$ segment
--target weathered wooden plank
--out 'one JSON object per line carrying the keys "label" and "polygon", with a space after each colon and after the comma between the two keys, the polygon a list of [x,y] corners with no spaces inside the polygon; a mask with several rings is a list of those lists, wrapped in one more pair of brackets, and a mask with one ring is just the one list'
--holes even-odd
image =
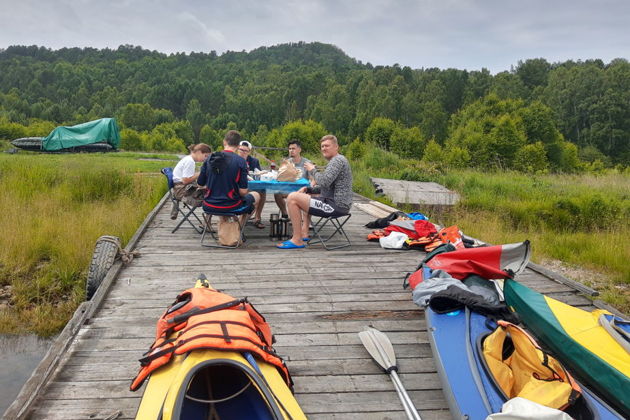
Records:
{"label": "weathered wooden plank", "polygon": [[[135,357],[134,360],[120,360],[116,363],[106,362],[93,358],[83,358],[81,363],[76,363],[60,372],[56,377],[57,382],[78,382],[106,380],[131,381],[139,369],[139,364]],[[336,360],[326,360],[328,359],[291,361],[287,364],[292,375],[297,376],[344,375],[379,374],[383,371],[367,354],[364,359]],[[400,373],[427,373],[436,371],[435,365],[432,358],[408,357],[402,358],[397,358]],[[103,372],[108,372],[105,378]]]}
{"label": "weathered wooden plank", "polygon": [[[296,399],[307,412],[310,418],[365,419],[406,419],[397,395],[394,391],[381,391],[379,392],[344,393],[330,393],[296,394]],[[44,418],[53,420],[80,419],[103,419],[120,410],[119,419],[127,419],[134,418],[140,401],[139,392],[136,398],[106,398],[84,399],[45,400],[47,404],[38,412]],[[431,390],[429,391],[409,391],[410,397],[418,407],[423,419],[450,419],[450,414],[443,409],[446,405],[440,391]],[[332,409],[339,410],[336,414]]]}
{"label": "weathered wooden plank", "polygon": [[[405,291],[396,292],[384,291],[381,293],[359,293],[355,294],[343,293],[331,294],[333,293],[322,293],[320,288],[319,293],[305,294],[301,294],[302,290],[297,290],[300,294],[289,295],[290,291],[296,292],[296,289],[276,289],[278,293],[265,295],[261,296],[249,294],[248,298],[249,302],[256,305],[266,305],[292,303],[296,304],[303,303],[308,303],[312,304],[321,303],[361,302],[376,301],[400,301],[409,302],[410,298],[410,293]],[[128,305],[138,305],[151,307],[164,306],[165,298],[156,299],[156,297],[148,295],[144,296],[131,296],[119,293],[110,297],[104,305],[104,307],[111,307],[119,304]],[[230,294],[231,290],[223,289],[224,292]],[[285,294],[280,294],[281,291],[288,292]]]}
{"label": "weathered wooden plank", "polygon": [[[372,320],[368,322],[351,320],[319,321],[307,321],[301,320],[299,330],[304,333],[319,333],[358,332],[364,329],[368,324],[382,331],[426,331],[426,324],[423,316],[418,312],[418,319],[400,320]],[[127,319],[113,318],[93,318],[90,324],[84,327],[84,331],[95,330],[103,330],[102,334],[103,338],[132,336],[153,338],[155,319],[150,317],[146,317],[142,319],[137,319],[135,324],[130,325]],[[286,334],[296,330],[295,321],[287,321],[284,316],[278,320],[272,322],[267,318],[275,334]]]}
{"label": "weathered wooden plank", "polygon": [[[279,345],[274,347],[279,355],[289,362],[297,360],[309,360],[336,359],[346,360],[366,358],[365,348],[361,345],[333,346],[320,345],[287,347]],[[431,351],[428,343],[422,343],[418,344],[398,344],[395,348],[397,358],[414,357],[431,357]],[[111,358],[119,357],[126,360],[130,358],[137,360],[140,354],[145,351],[152,342],[144,341],[144,347],[134,348],[126,348],[108,349]],[[88,346],[82,346],[79,341],[73,352],[72,358],[86,358],[102,357],[102,349]]]}
{"label": "weathered wooden plank", "polygon": [[[388,376],[380,373],[371,375],[333,375],[301,376],[293,375],[295,393],[352,392],[390,391],[393,386]],[[100,398],[106,395],[111,398],[128,398],[134,395],[129,389],[130,381],[104,380],[95,381],[69,382],[52,381],[47,388],[46,399],[93,399]],[[403,373],[399,375],[407,390],[433,390],[440,389],[439,379],[436,372],[427,373]]]}
{"label": "weathered wooden plank", "polygon": [[104,419],[117,413],[121,412],[116,419],[134,419],[140,402],[141,393],[136,393],[127,398],[102,398],[86,399],[88,398],[74,399],[54,400],[46,399],[40,400],[34,408],[38,418],[50,420],[87,419]]}
{"label": "weathered wooden plank", "polygon": [[[391,384],[393,390],[355,393],[314,393],[304,394],[296,393],[296,397],[301,406],[310,414],[327,414],[332,416],[338,410],[343,410],[343,414],[359,413],[363,414],[372,413],[384,413],[394,412],[397,416],[402,407],[401,403]],[[446,403],[440,390],[430,390],[418,391],[410,390],[409,395],[424,419],[427,411],[444,408]]]}
{"label": "weathered wooden plank", "polygon": [[[299,289],[313,287],[317,287],[328,293],[328,287],[332,287],[334,291],[357,291],[376,293],[383,291],[401,291],[403,275],[398,272],[381,272],[379,273],[357,273],[330,275],[325,277],[308,274],[298,276],[294,275],[256,276],[257,281],[239,276],[233,276],[213,275],[209,277],[214,287],[220,290],[242,290],[249,294],[264,293],[260,289],[293,289],[291,293],[297,293]],[[115,287],[123,289],[133,296],[137,294],[148,295],[158,290],[162,292],[159,296],[172,299],[183,290],[190,288],[194,284],[193,280],[199,273],[192,275],[162,273],[154,279],[147,278],[147,272],[143,271],[142,276],[124,277],[120,278]],[[168,292],[170,296],[163,296]]]}
{"label": "weathered wooden plank", "polygon": [[[363,310],[386,309],[390,308],[394,310],[414,310],[418,308],[410,299],[404,300],[399,299],[394,301],[380,300],[338,301],[319,302],[281,303],[258,303],[254,306],[263,314],[283,312],[335,312],[344,311]],[[148,310],[164,310],[164,301],[160,299],[156,300],[137,300],[133,301],[123,300],[109,300],[104,303],[100,312],[106,314],[109,310],[123,311],[131,313]]]}
{"label": "weathered wooden plank", "polygon": [[[346,346],[360,343],[357,333],[308,334],[296,333],[291,334],[275,334],[276,342],[275,346],[278,350],[285,347],[288,354],[291,347],[320,346]],[[96,330],[85,330],[80,333],[76,341],[76,350],[82,350],[89,349],[97,351],[114,351],[124,349],[136,350],[139,352],[146,351],[153,340],[153,337],[107,338],[102,338],[94,335]],[[388,335],[393,344],[423,344],[428,343],[428,338],[426,332],[407,331],[403,332],[389,332]]]}

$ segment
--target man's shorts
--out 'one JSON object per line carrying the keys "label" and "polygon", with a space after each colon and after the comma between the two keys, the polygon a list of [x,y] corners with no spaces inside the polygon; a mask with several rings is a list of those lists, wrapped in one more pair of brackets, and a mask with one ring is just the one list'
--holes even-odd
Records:
{"label": "man's shorts", "polygon": [[335,204],[334,200],[330,198],[318,197],[311,197],[309,205],[308,213],[315,216],[324,217],[337,217],[342,216],[348,214],[348,211],[339,207]]}
{"label": "man's shorts", "polygon": [[[242,214],[246,214],[253,213],[255,208],[254,205],[255,200],[252,194],[249,193],[241,198],[242,202],[240,206],[235,208],[225,209],[216,208],[218,209],[212,209],[212,213],[223,213]],[[204,210],[208,209],[209,212],[210,207],[204,206]]]}

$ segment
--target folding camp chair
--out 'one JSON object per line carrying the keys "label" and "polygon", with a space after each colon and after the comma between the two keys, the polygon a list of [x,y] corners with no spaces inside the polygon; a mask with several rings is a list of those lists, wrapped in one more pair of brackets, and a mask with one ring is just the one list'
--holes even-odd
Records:
{"label": "folding camp chair", "polygon": [[[237,248],[245,242],[246,238],[244,232],[244,226],[248,217],[244,217],[241,223],[241,214],[231,213],[212,213],[204,211],[204,217],[203,230],[200,242],[202,246],[206,247],[223,248]],[[238,224],[239,236],[237,243],[233,246],[227,245],[223,245],[219,242],[218,233],[212,228],[211,224],[212,216],[227,217],[234,218]],[[203,243],[207,232],[209,232],[214,242]],[[218,230],[218,224],[217,226],[217,232]]]}
{"label": "folding camp chair", "polygon": [[[198,233],[202,234],[204,230],[200,227],[203,225],[203,221],[195,214],[196,207],[191,206],[184,202],[175,198],[173,191],[174,184],[173,181],[173,168],[169,167],[161,169],[161,173],[166,177],[169,190],[169,198],[173,204],[177,203],[179,204],[178,211],[182,218],[172,231],[173,234],[179,229],[184,222],[188,222],[195,230]],[[191,216],[197,220],[198,224],[196,225],[192,219],[191,221]]]}
{"label": "folding camp chair", "polygon": [[[309,242],[309,246],[320,243],[323,245],[326,250],[332,250],[351,246],[351,243],[343,227],[350,218],[351,214],[334,217],[321,217],[317,220],[312,220],[312,227],[315,237]],[[334,236],[339,236],[341,239],[331,246],[329,242]],[[326,225],[329,225],[329,228],[325,230]]]}

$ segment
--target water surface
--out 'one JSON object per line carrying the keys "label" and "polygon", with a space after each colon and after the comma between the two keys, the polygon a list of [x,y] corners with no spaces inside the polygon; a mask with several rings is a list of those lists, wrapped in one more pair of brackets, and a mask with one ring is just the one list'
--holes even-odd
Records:
{"label": "water surface", "polygon": [[4,413],[17,396],[24,383],[30,378],[31,374],[46,353],[53,339],[45,339],[32,335],[0,335],[0,414]]}

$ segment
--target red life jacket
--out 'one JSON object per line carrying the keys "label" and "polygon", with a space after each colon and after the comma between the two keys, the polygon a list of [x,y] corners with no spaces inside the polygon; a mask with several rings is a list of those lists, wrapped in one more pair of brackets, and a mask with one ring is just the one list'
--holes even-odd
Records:
{"label": "red life jacket", "polygon": [[287,368],[283,361],[272,348],[273,338],[270,328],[263,316],[248,303],[246,298],[237,299],[216,290],[204,286],[189,289],[178,295],[175,301],[158,320],[156,328],[156,339],[141,361],[141,368],[130,387],[132,391],[137,390],[151,373],[158,368],[170,362],[173,354],[181,354],[198,349],[211,349],[242,352],[250,352],[276,367],[289,387],[292,387],[292,381]]}

